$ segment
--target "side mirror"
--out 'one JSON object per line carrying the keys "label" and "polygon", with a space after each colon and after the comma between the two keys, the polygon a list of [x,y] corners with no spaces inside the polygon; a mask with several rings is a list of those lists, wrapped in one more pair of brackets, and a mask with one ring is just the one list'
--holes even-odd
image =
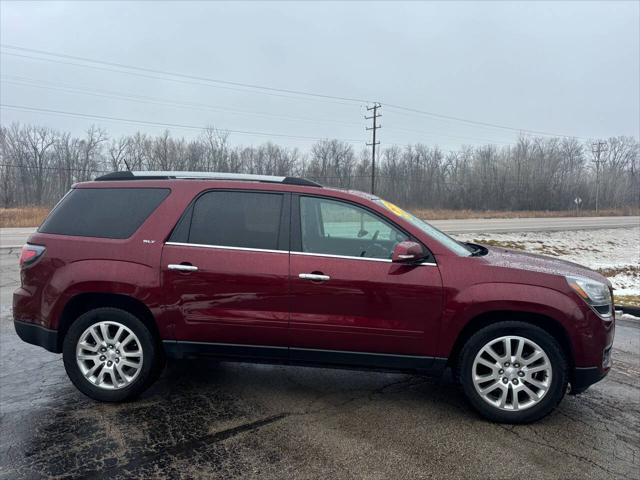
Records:
{"label": "side mirror", "polygon": [[425,255],[422,246],[416,242],[408,241],[404,241],[397,244],[394,249],[392,255],[392,262],[397,263],[411,263],[423,259]]}

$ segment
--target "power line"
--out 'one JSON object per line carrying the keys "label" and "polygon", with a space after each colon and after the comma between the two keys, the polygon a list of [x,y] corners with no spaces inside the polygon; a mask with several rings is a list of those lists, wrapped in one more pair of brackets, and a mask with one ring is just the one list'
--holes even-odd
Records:
{"label": "power line", "polygon": [[[29,111],[50,114],[86,118],[144,125],[178,128],[203,131],[205,126],[199,126],[160,122],[156,122],[99,115],[81,113],[39,108],[26,106],[0,103],[0,107],[23,111]],[[314,140],[323,140],[328,137],[315,137],[255,131],[224,129],[219,129],[226,132],[247,135],[290,138]],[[360,139],[342,139],[338,138],[338,140],[355,143],[364,143]]]}
{"label": "power line", "polygon": [[398,127],[390,127],[386,126],[386,131],[398,132],[417,133],[422,135],[444,137],[456,139],[461,139],[474,140],[492,143],[496,144],[509,145],[514,142],[506,142],[489,139],[485,138],[475,137],[460,135],[456,135],[446,134],[435,132],[430,132],[418,129],[410,129]]}
{"label": "power line", "polygon": [[[163,75],[218,84],[262,91],[261,93],[284,93],[290,95],[305,96],[318,99],[342,101],[360,103],[371,103],[371,100],[352,97],[340,96],[299,90],[279,88],[255,84],[223,80],[196,75],[160,70],[79,56],[6,44],[0,44],[2,48],[43,55],[92,63],[109,67],[114,67],[158,75]],[[422,115],[474,125],[549,136],[566,137],[586,140],[581,137],[531,129],[527,129],[494,123],[475,120],[423,110],[385,102],[385,105],[389,108],[414,114]],[[99,68],[94,65],[88,65],[69,62],[63,62],[50,59],[6,52],[2,52],[3,54],[72,65],[87,68]],[[134,73],[120,70],[106,69],[121,73],[130,74]],[[166,78],[160,78],[166,80],[175,80]]]}
{"label": "power line", "polygon": [[[16,164],[0,164],[0,167],[7,168],[14,168],[46,170],[67,171],[80,172],[89,174],[98,173],[109,173],[114,171],[95,168],[74,168],[55,166],[43,166],[39,167],[34,165]],[[303,175],[304,178],[318,180],[334,180],[357,179],[369,179],[371,175],[364,175],[357,174],[355,175]],[[468,186],[475,187],[472,185],[465,185],[464,181],[439,180],[437,183],[440,185],[451,186]],[[549,179],[535,181],[530,181],[524,182],[530,186],[549,186]],[[499,185],[512,186],[521,186],[522,182],[515,180],[501,181]],[[397,175],[384,174],[376,176],[379,178],[398,178]]]}
{"label": "power line", "polygon": [[29,169],[44,170],[67,171],[75,172],[92,173],[109,173],[113,170],[107,170],[90,168],[86,169],[78,168],[61,167],[57,166],[41,166],[18,164],[0,164],[0,167],[7,168],[18,168]]}
{"label": "power line", "polygon": [[349,97],[345,97],[291,89],[279,88],[254,84],[223,80],[202,76],[142,67],[114,62],[93,59],[91,58],[23,47],[6,44],[0,44],[4,48],[21,51],[86,62],[148,73],[165,75],[232,86],[283,93],[320,98],[346,101],[360,103],[366,103],[370,100]]}
{"label": "power line", "polygon": [[0,54],[16,57],[78,67],[95,70],[112,72],[132,76],[151,79],[161,80],[190,85],[197,85],[220,89],[242,92],[243,93],[251,93],[272,96],[284,98],[299,101],[311,101],[337,104],[341,105],[354,106],[354,104],[341,101],[337,101],[312,97],[307,97],[295,96],[271,92],[250,90],[201,82],[187,80],[176,78],[170,78],[136,72],[121,70],[110,68],[64,61],[49,58],[45,58],[0,51]]}
{"label": "power line", "polygon": [[[261,112],[239,110],[221,106],[190,102],[168,101],[162,98],[127,94],[108,90],[88,90],[74,85],[46,82],[26,77],[8,75],[4,75],[5,79],[0,80],[5,83],[15,85],[86,95],[101,98],[111,98],[140,103],[169,106],[188,109],[206,111],[217,111],[228,112],[232,114],[281,119],[314,123],[340,124],[350,126],[360,126],[360,122],[351,122],[329,119],[315,119],[302,117],[272,114]],[[484,138],[456,135],[444,134],[415,129],[409,129],[397,127],[391,127],[388,131],[418,133],[425,136],[454,138],[459,139],[475,140],[504,145],[511,144],[511,142],[503,142]]]}
{"label": "power line", "polygon": [[[167,101],[161,98],[126,94],[105,90],[88,90],[68,84],[59,84],[31,79],[24,77],[8,76],[4,76],[10,80],[0,80],[5,83],[57,91],[61,91],[104,98],[112,98],[135,102],[151,104],[171,106],[190,109],[228,112],[233,114],[273,118],[296,121],[302,121],[316,123],[342,124],[352,126],[360,126],[361,124],[357,122],[350,122],[328,119],[318,119],[272,114],[261,112],[239,110],[220,106],[189,102]],[[11,78],[26,80],[28,82],[11,80]]]}
{"label": "power line", "polygon": [[510,126],[492,123],[473,120],[447,115],[417,109],[403,106],[385,103],[385,106],[392,109],[396,109],[422,115],[449,120],[461,122],[476,125],[509,130],[519,132],[527,132],[540,135],[573,138],[585,140],[586,139],[577,136],[560,134],[550,132],[512,127]]}

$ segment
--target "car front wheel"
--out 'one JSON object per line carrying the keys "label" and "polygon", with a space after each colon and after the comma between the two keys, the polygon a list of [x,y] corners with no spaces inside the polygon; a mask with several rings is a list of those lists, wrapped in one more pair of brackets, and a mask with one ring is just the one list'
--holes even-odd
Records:
{"label": "car front wheel", "polygon": [[116,308],[99,308],[82,314],[71,326],[65,337],[63,347],[63,357],[65,368],[70,379],[81,392],[95,400],[111,402],[123,401],[139,394],[148,387],[153,379],[159,357],[154,339],[148,328],[136,317],[130,313]]}
{"label": "car front wheel", "polygon": [[482,415],[491,420],[503,423],[528,423],[539,419],[550,413],[558,404],[566,393],[568,379],[566,358],[561,347],[554,337],[541,328],[524,322],[514,321],[506,321],[490,325],[476,332],[464,345],[458,365],[458,378],[469,401]]}

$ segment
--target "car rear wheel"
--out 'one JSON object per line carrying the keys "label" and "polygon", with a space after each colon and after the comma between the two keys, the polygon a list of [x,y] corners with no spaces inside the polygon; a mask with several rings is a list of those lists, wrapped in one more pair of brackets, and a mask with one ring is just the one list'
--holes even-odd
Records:
{"label": "car rear wheel", "polygon": [[70,379],[81,392],[96,400],[110,402],[122,401],[136,396],[146,389],[156,377],[160,358],[153,336],[147,327],[136,317],[130,313],[116,308],[98,308],[81,315],[71,326],[65,337],[63,347],[63,357],[65,368]]}
{"label": "car rear wheel", "polygon": [[528,423],[539,419],[550,413],[562,399],[567,388],[568,377],[566,359],[561,347],[555,339],[543,329],[524,322],[514,321],[507,321],[493,324],[478,331],[464,344],[458,364],[458,378],[469,401],[482,415],[491,420],[503,423]]}

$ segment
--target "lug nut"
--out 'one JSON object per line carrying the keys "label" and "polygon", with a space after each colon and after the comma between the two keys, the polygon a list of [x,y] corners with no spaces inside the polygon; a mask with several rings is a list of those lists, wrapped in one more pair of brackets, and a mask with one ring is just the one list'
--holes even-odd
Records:
{"label": "lug nut", "polygon": [[510,365],[510,362],[505,362],[504,366],[507,367],[511,366]]}
{"label": "lug nut", "polygon": [[115,359],[116,363],[119,363],[120,358],[118,357]]}
{"label": "lug nut", "polygon": [[524,372],[520,371],[518,372],[518,376],[523,377],[525,375]]}
{"label": "lug nut", "polygon": [[109,345],[109,349],[113,349],[113,345]]}
{"label": "lug nut", "polygon": [[119,350],[116,350],[116,354],[120,355],[118,354],[120,354]]}
{"label": "lug nut", "polygon": [[506,384],[508,383],[508,380],[505,376],[503,379],[503,383]]}
{"label": "lug nut", "polygon": [[103,355],[101,357],[100,355],[100,360],[103,361],[107,358]]}
{"label": "lug nut", "polygon": [[516,385],[519,383],[518,379],[513,379],[513,384]]}
{"label": "lug nut", "polygon": [[521,367],[520,366],[519,363],[514,363],[514,367],[517,368]]}
{"label": "lug nut", "polygon": [[504,369],[500,369],[499,372],[499,374],[503,374],[504,373]]}
{"label": "lug nut", "polygon": [[112,366],[113,361],[112,363],[112,361],[108,361],[107,364],[108,366]]}
{"label": "lug nut", "polygon": [[106,348],[105,347],[101,347],[100,350],[101,352],[105,352],[106,350]]}

